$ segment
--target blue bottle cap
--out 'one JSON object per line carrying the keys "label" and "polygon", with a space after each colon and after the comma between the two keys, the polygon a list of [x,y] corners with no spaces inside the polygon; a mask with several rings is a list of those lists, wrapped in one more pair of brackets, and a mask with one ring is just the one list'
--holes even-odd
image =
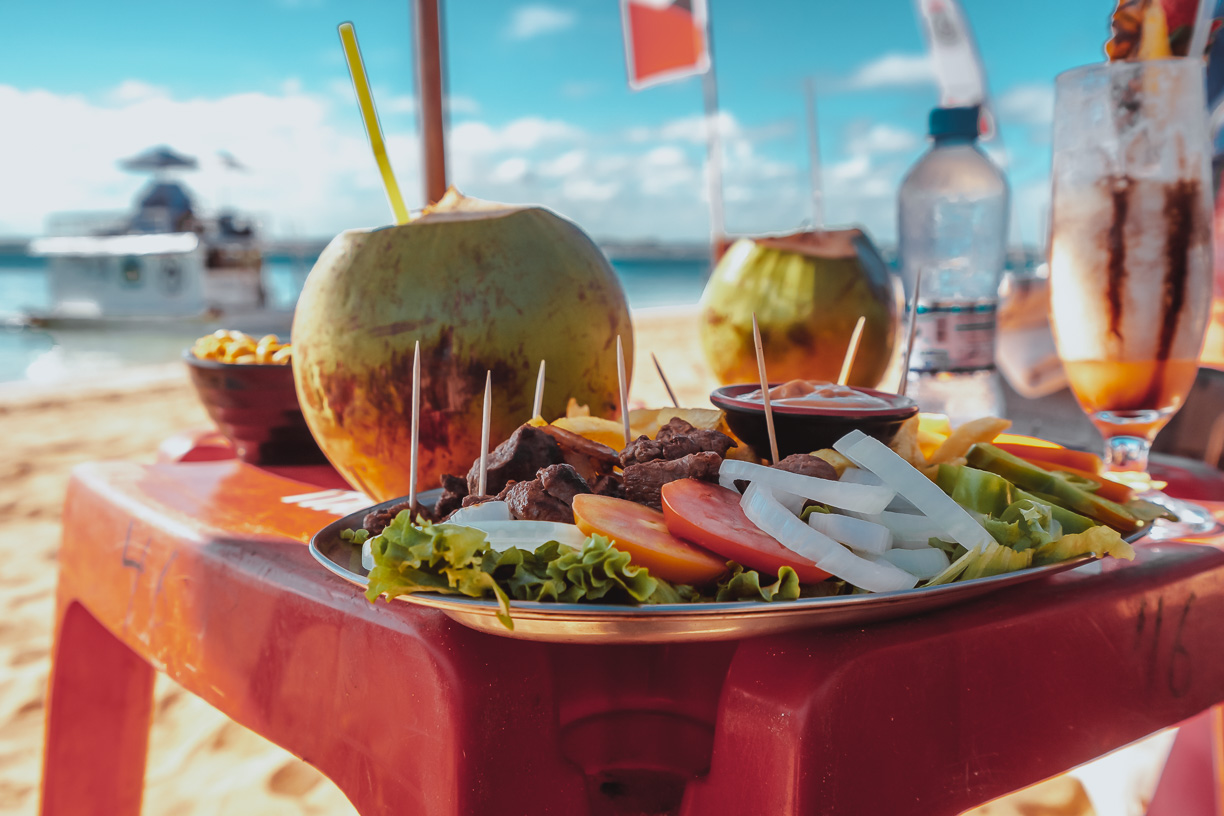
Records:
{"label": "blue bottle cap", "polygon": [[956,137],[976,139],[979,133],[980,106],[941,108],[936,108],[931,111],[929,119],[929,132],[931,136],[936,138],[947,137]]}

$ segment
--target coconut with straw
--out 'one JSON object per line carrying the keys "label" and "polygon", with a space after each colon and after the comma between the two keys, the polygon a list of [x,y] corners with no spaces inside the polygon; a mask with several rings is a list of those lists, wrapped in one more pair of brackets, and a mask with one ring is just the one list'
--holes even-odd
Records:
{"label": "coconut with straw", "polygon": [[322,451],[345,479],[378,501],[406,495],[411,480],[408,386],[416,341],[421,343],[419,445],[414,463],[420,483],[433,485],[442,474],[466,468],[479,454],[480,396],[492,371],[492,396],[499,406],[490,430],[494,438],[507,438],[532,409],[533,372],[523,362],[548,358],[549,394],[544,394],[538,413],[559,416],[569,396],[599,413],[611,413],[618,406],[616,373],[606,349],[618,334],[632,360],[632,327],[625,292],[605,256],[581,228],[545,209],[480,202],[453,191],[411,219],[395,181],[353,27],[347,23],[339,31],[367,134],[396,224],[388,228],[348,230],[335,238],[321,254],[304,285],[296,307],[293,328],[295,385],[303,415]]}

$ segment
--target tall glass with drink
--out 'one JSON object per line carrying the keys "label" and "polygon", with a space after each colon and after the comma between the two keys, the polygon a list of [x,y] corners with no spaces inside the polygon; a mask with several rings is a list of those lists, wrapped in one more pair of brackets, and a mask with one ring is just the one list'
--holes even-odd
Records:
{"label": "tall glass with drink", "polygon": [[1093,65],[1066,72],[1057,78],[1054,135],[1051,265],[1052,317],[1059,352],[1074,394],[1104,437],[1109,465],[1116,470],[1146,470],[1150,442],[1183,402],[1194,382],[1212,301],[1210,156],[1202,60],[1179,58]]}

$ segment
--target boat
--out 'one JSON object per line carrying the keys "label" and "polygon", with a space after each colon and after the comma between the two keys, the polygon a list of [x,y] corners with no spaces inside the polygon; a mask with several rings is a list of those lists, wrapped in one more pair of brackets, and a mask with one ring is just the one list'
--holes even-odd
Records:
{"label": "boat", "polygon": [[153,177],[137,196],[134,210],[119,217],[84,225],[79,217],[64,233],[32,240],[29,254],[46,258],[51,307],[43,311],[24,313],[21,321],[28,326],[57,329],[166,326],[177,329],[188,323],[238,329],[252,333],[288,333],[293,310],[269,309],[262,274],[263,252],[256,222],[234,211],[225,211],[209,216],[200,212],[189,189],[175,174],[197,168],[196,159],[159,146],[120,162],[122,168],[136,172],[152,171]]}

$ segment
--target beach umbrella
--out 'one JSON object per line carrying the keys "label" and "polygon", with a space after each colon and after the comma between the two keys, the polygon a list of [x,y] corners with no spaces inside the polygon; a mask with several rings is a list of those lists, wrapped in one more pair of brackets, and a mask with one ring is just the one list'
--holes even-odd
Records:
{"label": "beach umbrella", "polygon": [[198,165],[197,160],[193,157],[181,154],[164,145],[150,148],[128,159],[124,159],[119,162],[120,167],[126,170],[135,172],[150,171],[159,171],[173,169],[196,169]]}

